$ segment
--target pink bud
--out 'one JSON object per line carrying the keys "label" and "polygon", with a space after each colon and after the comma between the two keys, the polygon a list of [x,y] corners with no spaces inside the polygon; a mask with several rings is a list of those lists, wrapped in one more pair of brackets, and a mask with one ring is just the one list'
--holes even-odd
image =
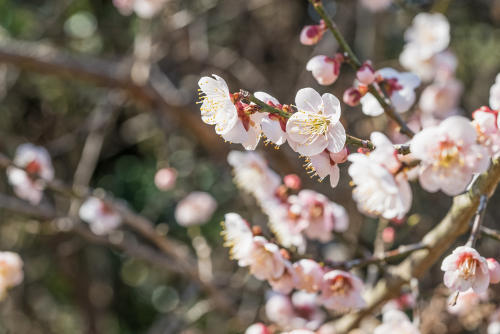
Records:
{"label": "pink bud", "polygon": [[303,28],[300,35],[300,42],[304,45],[313,45],[319,42],[326,30],[326,28],[322,20],[321,23],[317,25],[308,25]]}
{"label": "pink bud", "polygon": [[344,93],[343,98],[344,103],[345,103],[350,106],[357,106],[360,102],[360,100],[362,96],[360,92],[356,89],[352,87],[347,89]]}
{"label": "pink bud", "polygon": [[270,334],[270,333],[269,329],[263,324],[261,323],[256,323],[247,328],[247,329],[245,332],[245,334]]}
{"label": "pink bud", "polygon": [[392,243],[394,240],[395,235],[395,231],[394,228],[390,227],[385,227],[382,233],[382,238],[385,243]]}
{"label": "pink bud", "polygon": [[376,78],[375,73],[372,67],[370,62],[365,62],[359,69],[356,74],[357,78],[361,83],[365,85],[369,85],[374,82],[375,78]]}
{"label": "pink bud", "polygon": [[347,147],[344,147],[342,150],[336,153],[330,152],[330,157],[334,162],[338,164],[343,163],[347,160],[347,157],[349,153]]}
{"label": "pink bud", "polygon": [[285,176],[283,180],[285,185],[289,188],[295,190],[299,190],[301,186],[301,181],[298,175],[294,174],[289,174]]}
{"label": "pink bud", "polygon": [[155,175],[154,182],[156,186],[159,190],[166,191],[171,190],[175,185],[177,176],[177,172],[175,169],[171,168],[161,168],[163,169],[159,169]]}
{"label": "pink bud", "polygon": [[320,85],[330,85],[334,83],[337,79],[339,75],[341,63],[337,57],[333,58],[322,55],[318,55],[311,58],[306,65],[306,70],[311,71],[313,76]]}
{"label": "pink bud", "polygon": [[490,276],[490,283],[491,283],[495,284],[500,282],[500,265],[496,260],[492,258],[488,258],[487,260],[488,268]]}

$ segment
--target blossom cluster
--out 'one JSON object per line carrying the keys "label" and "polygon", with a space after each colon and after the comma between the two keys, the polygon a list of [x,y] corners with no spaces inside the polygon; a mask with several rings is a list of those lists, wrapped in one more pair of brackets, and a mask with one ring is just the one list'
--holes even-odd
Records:
{"label": "blossom cluster", "polygon": [[325,307],[340,312],[344,312],[351,309],[358,309],[363,307],[365,303],[361,296],[363,285],[361,280],[348,272],[340,270],[331,269],[311,259],[304,258],[294,262],[290,261],[290,255],[286,249],[282,248],[258,233],[260,229],[254,229],[239,215],[235,213],[227,213],[223,222],[225,246],[230,248],[231,259],[237,260],[240,267],[249,267],[249,272],[258,279],[267,281],[276,292],[287,294],[295,289],[311,293],[319,293],[318,300]]}

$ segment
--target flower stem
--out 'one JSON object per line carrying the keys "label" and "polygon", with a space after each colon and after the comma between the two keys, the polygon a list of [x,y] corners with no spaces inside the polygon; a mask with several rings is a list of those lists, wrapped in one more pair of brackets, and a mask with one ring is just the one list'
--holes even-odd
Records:
{"label": "flower stem", "polygon": [[[360,69],[361,63],[345,39],[335,23],[328,15],[325,10],[321,0],[308,0],[313,6],[316,11],[324,21],[326,25],[342,48],[346,52],[345,56],[348,60],[347,62],[356,70]],[[394,120],[399,126],[399,132],[411,138],[414,136],[414,132],[408,127],[401,117],[397,114],[392,105],[383,93],[379,92],[375,85],[371,84],[369,87],[369,91],[377,100],[384,110],[388,117]]]}
{"label": "flower stem", "polygon": [[466,246],[470,247],[474,247],[477,240],[481,232],[481,229],[482,223],[484,219],[485,210],[487,205],[488,197],[485,195],[481,195],[479,205],[477,209],[476,214],[472,228],[470,236],[466,244]]}

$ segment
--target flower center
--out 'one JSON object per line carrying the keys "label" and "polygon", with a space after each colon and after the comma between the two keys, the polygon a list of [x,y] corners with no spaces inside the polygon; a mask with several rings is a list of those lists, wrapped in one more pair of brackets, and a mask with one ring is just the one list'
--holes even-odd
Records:
{"label": "flower center", "polygon": [[[316,113],[306,113],[307,117],[299,121],[299,125],[301,128],[300,134],[305,135],[312,137],[319,135],[326,135],[326,134],[331,123],[331,116],[326,116],[322,114]],[[311,141],[314,138],[310,138]]]}
{"label": "flower center", "polygon": [[330,288],[331,292],[335,295],[346,295],[351,289],[351,284],[349,280],[343,276],[339,275],[331,280]]}
{"label": "flower center", "polygon": [[477,262],[473,257],[469,255],[462,262],[459,266],[460,274],[465,280],[467,280],[475,275],[476,268],[477,266]]}
{"label": "flower center", "polygon": [[39,173],[41,169],[41,165],[35,160],[32,161],[26,165],[25,169],[28,174],[37,174]]}
{"label": "flower center", "polygon": [[458,163],[458,164],[462,165],[464,163],[460,156],[460,150],[458,146],[454,142],[447,140],[440,142],[439,147],[439,151],[438,160],[436,163],[436,167],[442,167],[447,168]]}

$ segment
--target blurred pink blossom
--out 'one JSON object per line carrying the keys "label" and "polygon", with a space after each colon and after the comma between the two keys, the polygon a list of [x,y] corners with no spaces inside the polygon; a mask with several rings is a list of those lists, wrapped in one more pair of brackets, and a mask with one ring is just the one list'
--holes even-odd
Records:
{"label": "blurred pink blossom", "polygon": [[217,202],[209,193],[197,191],[192,192],[178,203],[175,212],[175,216],[176,220],[180,225],[184,226],[199,225],[208,222],[217,208]]}
{"label": "blurred pink blossom", "polygon": [[122,221],[122,217],[110,206],[99,198],[93,197],[89,197],[81,206],[79,210],[79,215],[82,220],[88,223],[92,232],[97,235],[103,235],[107,234],[118,227]]}
{"label": "blurred pink blossom", "polygon": [[159,190],[166,191],[170,190],[175,187],[176,180],[177,176],[177,172],[175,169],[171,168],[162,168],[157,171],[155,175],[154,181],[156,186]]}

